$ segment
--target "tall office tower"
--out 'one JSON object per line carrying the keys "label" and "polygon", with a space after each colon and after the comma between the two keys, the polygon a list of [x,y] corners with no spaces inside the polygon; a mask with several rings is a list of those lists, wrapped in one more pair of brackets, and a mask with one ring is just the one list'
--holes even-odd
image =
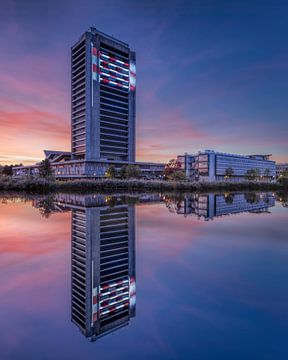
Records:
{"label": "tall office tower", "polygon": [[117,205],[111,208],[105,204],[105,199],[99,204],[100,195],[97,199],[89,197],[83,197],[83,201],[78,197],[76,206],[67,204],[72,210],[72,243],[71,266],[71,321],[76,324],[82,333],[92,341],[128,324],[130,318],[135,316],[136,297],[135,288],[135,224],[134,205]]}
{"label": "tall office tower", "polygon": [[107,35],[91,27],[90,31],[84,33],[76,44],[72,47],[71,56],[71,65],[72,69],[71,80],[71,95],[72,105],[71,109],[72,133],[72,159],[83,159],[88,161],[99,160],[135,161],[135,91],[136,79],[135,52],[131,51],[128,44]]}

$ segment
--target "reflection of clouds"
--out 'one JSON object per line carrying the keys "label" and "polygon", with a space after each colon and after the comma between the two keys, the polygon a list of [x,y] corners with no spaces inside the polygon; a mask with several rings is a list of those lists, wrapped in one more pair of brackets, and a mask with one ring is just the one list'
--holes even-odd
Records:
{"label": "reflection of clouds", "polygon": [[[9,348],[12,352],[18,350],[20,346],[26,347],[24,343],[29,344],[34,335],[35,327],[45,333],[44,328],[51,320],[56,322],[67,305],[68,298],[63,297],[63,285],[66,281],[69,271],[67,267],[67,259],[70,249],[70,232],[69,213],[59,214],[51,221],[41,218],[37,209],[33,208],[31,202],[17,203],[0,204],[0,243],[1,265],[0,280],[1,284],[0,317],[6,325],[6,331],[2,332],[2,344],[6,344],[1,354],[5,357],[5,352]],[[11,357],[10,353],[7,358]]]}
{"label": "reflection of clouds", "polygon": [[[137,317],[126,329],[108,336],[92,348],[84,345],[70,323],[70,295],[69,290],[71,238],[70,227],[70,213],[56,213],[48,219],[42,218],[38,209],[33,208],[30,202],[11,204],[1,204],[0,233],[1,239],[0,246],[4,242],[5,246],[0,249],[5,261],[10,258],[14,261],[1,269],[0,278],[3,294],[0,301],[0,316],[6,327],[1,344],[5,344],[4,351],[9,348],[20,353],[31,350],[31,346],[41,348],[49,341],[61,345],[61,353],[74,349],[72,343],[85,354],[98,352],[105,355],[129,354],[139,354],[139,349],[143,350],[143,356],[159,358],[159,354],[165,354],[165,358],[176,358],[188,351],[217,346],[223,347],[223,339],[234,340],[244,328],[248,336],[266,332],[268,328],[279,330],[283,323],[283,314],[287,314],[286,289],[281,285],[285,282],[287,258],[286,244],[287,232],[284,226],[288,212],[278,203],[271,210],[269,221],[263,221],[268,215],[244,213],[234,216],[221,217],[212,222],[198,221],[196,217],[185,217],[168,211],[164,203],[140,203],[136,208],[137,231],[136,241],[137,251]],[[264,328],[259,329],[259,322],[254,319],[258,315]],[[9,241],[15,243],[9,253]]]}
{"label": "reflection of clouds", "polygon": [[[178,216],[168,211],[167,210],[164,204],[151,204],[138,207],[137,211],[138,215],[137,219],[138,223],[137,230],[137,241],[145,241],[145,245],[152,249],[161,247],[161,257],[157,260],[165,262],[167,261],[167,257],[171,258],[182,252],[188,244],[193,244],[193,242],[197,240],[202,232],[201,226],[196,218],[189,218],[189,221],[182,216]],[[160,255],[158,253],[152,252],[151,257],[158,256]]]}
{"label": "reflection of clouds", "polygon": [[39,258],[57,254],[65,245],[64,239],[69,234],[70,230],[69,224],[67,224],[69,214],[60,214],[51,223],[40,218],[38,211],[31,206],[26,206],[21,203],[4,205],[0,204],[1,213],[0,224],[0,237],[1,267],[5,268],[17,266],[20,262],[24,265],[35,258]]}
{"label": "reflection of clouds", "polygon": [[[265,222],[266,215],[245,213],[235,216],[222,217],[213,222],[199,222],[192,217],[184,218],[168,212],[162,204],[138,207],[138,267],[139,310],[143,301],[146,307],[138,311],[138,320],[143,318],[153,325],[153,335],[161,337],[155,346],[165,343],[169,344],[167,332],[170,326],[176,331],[173,337],[174,341],[181,329],[189,332],[191,345],[201,343],[198,336],[204,336],[208,343],[211,339],[209,329],[222,335],[213,336],[214,344],[223,345],[222,336],[226,336],[233,329],[249,329],[250,333],[260,331],[251,314],[259,314],[265,323],[270,323],[272,317],[275,325],[287,311],[287,304],[283,299],[284,295],[278,285],[283,283],[283,267],[288,259],[284,249],[287,232],[283,225],[283,215],[272,208],[273,216],[269,216],[269,222]],[[143,299],[141,294],[153,294],[153,301],[149,301],[148,297]],[[270,286],[274,289],[271,293],[265,293]],[[170,254],[167,248],[174,248],[175,252]],[[273,234],[272,229],[279,229]]]}

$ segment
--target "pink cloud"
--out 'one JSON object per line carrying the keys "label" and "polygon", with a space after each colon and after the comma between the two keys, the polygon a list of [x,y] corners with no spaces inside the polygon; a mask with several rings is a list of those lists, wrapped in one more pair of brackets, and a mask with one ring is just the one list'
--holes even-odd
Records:
{"label": "pink cloud", "polygon": [[34,163],[43,157],[43,149],[70,150],[70,127],[63,115],[50,112],[35,110],[16,112],[0,111],[0,129],[1,133],[0,154],[0,163],[11,163],[15,162]]}

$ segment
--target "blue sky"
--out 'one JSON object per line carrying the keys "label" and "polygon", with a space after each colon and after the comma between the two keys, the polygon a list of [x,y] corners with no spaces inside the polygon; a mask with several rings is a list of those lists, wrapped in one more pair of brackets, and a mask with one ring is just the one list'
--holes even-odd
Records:
{"label": "blue sky", "polygon": [[288,3],[284,1],[141,1],[100,1],[95,0],[71,1],[1,1],[0,28],[2,35],[0,41],[0,163],[20,162],[31,163],[41,158],[43,148],[70,150],[70,47],[89,26],[94,26],[127,42],[137,51],[137,160],[166,161],[180,153],[197,151],[205,148],[238,153],[271,153],[277,161],[288,161],[288,112],[287,108],[288,80],[288,23],[287,19]]}

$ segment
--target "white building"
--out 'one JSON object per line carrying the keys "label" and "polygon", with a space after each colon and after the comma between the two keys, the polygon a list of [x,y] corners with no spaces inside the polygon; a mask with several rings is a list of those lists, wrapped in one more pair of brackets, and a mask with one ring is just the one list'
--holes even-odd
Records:
{"label": "white building", "polygon": [[223,153],[210,150],[203,151],[200,151],[196,154],[190,155],[186,153],[177,157],[188,179],[199,181],[242,181],[246,179],[262,181],[275,181],[276,177],[276,170],[275,161],[268,160],[271,155],[242,155]]}

